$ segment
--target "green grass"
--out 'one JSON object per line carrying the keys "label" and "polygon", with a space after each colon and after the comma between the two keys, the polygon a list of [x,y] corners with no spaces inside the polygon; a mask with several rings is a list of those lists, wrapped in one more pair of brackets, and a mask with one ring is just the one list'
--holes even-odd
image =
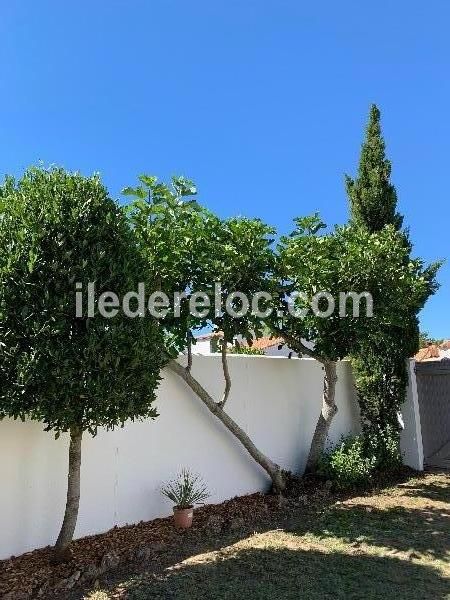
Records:
{"label": "green grass", "polygon": [[[450,598],[449,562],[450,524],[450,476],[429,475],[374,495],[356,498],[332,505],[307,519],[300,514],[292,514],[288,526],[270,529],[247,537],[215,550],[191,556],[160,571],[148,571],[135,576],[126,577],[103,592],[95,592],[85,596],[90,600],[126,599],[131,600],[162,599],[198,600],[334,599],[416,599],[437,600]],[[210,546],[205,539],[205,549]]]}

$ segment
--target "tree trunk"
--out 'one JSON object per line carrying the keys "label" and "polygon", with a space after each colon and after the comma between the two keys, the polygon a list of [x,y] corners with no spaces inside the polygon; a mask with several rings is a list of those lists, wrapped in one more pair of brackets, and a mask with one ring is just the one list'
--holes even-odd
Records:
{"label": "tree trunk", "polygon": [[274,491],[278,493],[284,490],[286,486],[285,478],[280,467],[274,463],[257,448],[249,437],[239,426],[221,407],[208,393],[203,387],[184,367],[174,360],[170,360],[167,367],[183,379],[186,383],[206,406],[240,442],[251,456],[266,472],[272,480]]}
{"label": "tree trunk", "polygon": [[315,471],[319,459],[325,449],[326,440],[331,423],[338,409],[335,403],[335,393],[337,378],[337,369],[336,362],[326,361],[324,365],[325,372],[324,376],[322,409],[316,427],[311,444],[305,472]]}
{"label": "tree trunk", "polygon": [[69,547],[73,537],[77,521],[79,507],[80,493],[81,446],[82,440],[82,431],[77,428],[71,428],[70,435],[68,477],[67,498],[64,518],[60,532],[54,548],[54,562],[63,562],[70,558]]}
{"label": "tree trunk", "polygon": [[231,380],[229,372],[227,357],[227,346],[225,336],[222,340],[221,356],[223,373],[225,381],[225,388],[222,400],[220,403],[220,407],[223,409],[229,396],[231,388]]}

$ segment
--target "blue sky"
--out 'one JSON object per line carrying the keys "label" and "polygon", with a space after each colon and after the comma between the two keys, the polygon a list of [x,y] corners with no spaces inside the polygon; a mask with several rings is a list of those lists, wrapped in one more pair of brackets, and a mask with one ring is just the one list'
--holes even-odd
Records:
{"label": "blue sky", "polygon": [[[138,173],[147,172],[165,178],[177,172],[197,180],[201,202],[222,215],[258,216],[287,233],[293,217],[318,211],[329,225],[346,222],[348,212],[342,174],[354,174],[370,102],[376,102],[382,110],[384,131],[402,212],[411,231],[416,254],[428,260],[447,257],[450,237],[450,215],[447,182],[450,136],[449,24],[450,4],[445,0],[425,3],[413,0],[367,2],[353,1],[305,3],[293,0],[236,0],[56,1],[3,3],[0,24],[1,88],[0,101],[0,172],[18,174],[27,166],[40,160],[85,172],[99,171],[115,197],[125,185],[133,184]],[[441,289],[422,312],[422,327],[437,336],[450,337],[450,264],[440,272]]]}

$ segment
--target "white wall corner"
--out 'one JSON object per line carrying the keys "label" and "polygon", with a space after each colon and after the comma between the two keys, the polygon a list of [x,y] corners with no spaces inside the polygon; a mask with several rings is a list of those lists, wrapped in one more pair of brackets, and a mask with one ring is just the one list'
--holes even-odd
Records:
{"label": "white wall corner", "polygon": [[409,382],[406,400],[401,409],[404,424],[404,428],[401,434],[401,448],[404,464],[419,471],[423,471],[424,465],[423,447],[417,383],[415,368],[416,361],[410,358],[408,366]]}

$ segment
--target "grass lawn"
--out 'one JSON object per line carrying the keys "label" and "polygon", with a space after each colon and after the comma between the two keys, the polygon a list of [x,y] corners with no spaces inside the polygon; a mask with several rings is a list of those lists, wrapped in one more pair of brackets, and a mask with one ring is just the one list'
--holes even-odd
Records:
{"label": "grass lawn", "polygon": [[[91,592],[83,597],[90,600],[128,599],[133,600],[176,598],[185,600],[234,599],[333,599],[394,598],[438,600],[450,597],[450,509],[450,474],[430,474],[382,491],[323,506],[314,512],[307,513],[286,507],[289,518],[277,526],[241,538],[216,549],[196,554],[157,570],[150,563],[141,574],[126,575],[108,585],[106,589]],[[212,546],[205,541],[205,548]]]}

